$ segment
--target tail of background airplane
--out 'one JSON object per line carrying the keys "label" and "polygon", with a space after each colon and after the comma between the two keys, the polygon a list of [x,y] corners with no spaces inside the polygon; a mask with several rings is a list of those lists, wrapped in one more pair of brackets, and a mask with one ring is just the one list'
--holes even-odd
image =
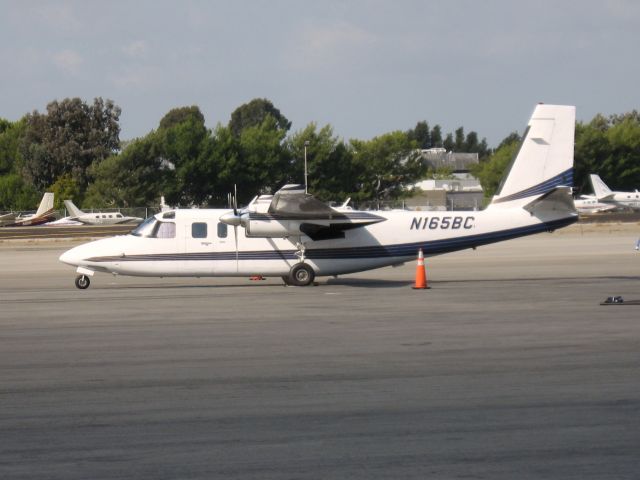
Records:
{"label": "tail of background airplane", "polygon": [[534,110],[516,156],[512,160],[499,187],[488,208],[524,206],[558,191],[557,195],[565,196],[560,191],[569,191],[573,184],[573,165],[575,118],[575,107],[538,104]]}
{"label": "tail of background airplane", "polygon": [[590,180],[595,195],[598,200],[606,199],[611,196],[612,196],[613,192],[609,188],[597,174],[590,174]]}
{"label": "tail of background airplane", "polygon": [[53,210],[54,206],[54,193],[46,192],[44,194],[37,211],[33,217],[39,217],[49,213]]}
{"label": "tail of background airplane", "polygon": [[64,203],[70,217],[78,217],[84,214],[84,212],[74,205],[72,201],[70,200],[64,200]]}

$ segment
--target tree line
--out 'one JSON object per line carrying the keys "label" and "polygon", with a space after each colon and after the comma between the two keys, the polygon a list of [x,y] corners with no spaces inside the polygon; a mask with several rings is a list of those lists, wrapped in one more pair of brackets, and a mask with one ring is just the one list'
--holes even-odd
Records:
{"label": "tree line", "polygon": [[[121,142],[119,120],[121,110],[113,101],[97,98],[91,103],[69,98],[49,103],[44,113],[35,111],[14,122],[0,119],[0,210],[33,210],[43,191],[54,191],[57,203],[68,197],[84,207],[123,207],[156,205],[161,194],[172,205],[225,206],[228,193],[237,185],[239,204],[247,203],[256,193],[271,193],[286,183],[301,183],[303,179],[305,141],[307,145],[309,190],[323,200],[381,201],[402,198],[411,194],[411,186],[420,179],[451,173],[430,171],[419,154],[419,148],[441,147],[451,151],[478,153],[481,160],[474,172],[481,181],[487,197],[492,195],[520,139],[517,133],[509,134],[494,151],[473,131],[466,133],[461,126],[452,133],[443,134],[441,127],[422,121],[407,131],[393,131],[368,140],[345,140],[337,136],[330,125],[320,127],[314,123],[291,133],[291,122],[267,99],[255,99],[234,109],[227,124],[208,128],[203,115],[197,105],[171,109],[160,121],[156,128],[143,137]],[[584,187],[588,173],[599,173],[604,179],[615,178],[620,188],[640,185],[640,125],[636,111],[606,118],[600,115],[587,124],[578,123],[576,131],[576,185]]]}

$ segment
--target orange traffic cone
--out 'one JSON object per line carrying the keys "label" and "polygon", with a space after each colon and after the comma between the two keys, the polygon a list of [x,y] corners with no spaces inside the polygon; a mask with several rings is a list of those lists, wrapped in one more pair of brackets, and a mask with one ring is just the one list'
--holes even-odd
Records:
{"label": "orange traffic cone", "polygon": [[428,289],[431,288],[427,286],[426,270],[424,262],[424,258],[422,249],[420,247],[418,254],[415,281],[415,285],[411,288],[416,289]]}

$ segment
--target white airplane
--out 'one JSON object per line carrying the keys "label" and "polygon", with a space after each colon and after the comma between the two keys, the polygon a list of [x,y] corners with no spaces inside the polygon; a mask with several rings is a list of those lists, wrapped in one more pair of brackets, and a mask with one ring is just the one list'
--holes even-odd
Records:
{"label": "white airplane", "polygon": [[55,219],[56,212],[54,208],[54,193],[48,192],[43,194],[43,197],[35,214],[27,215],[18,215],[11,219],[9,213],[7,216],[7,222],[3,226],[11,227],[16,226],[29,226],[40,225]]}
{"label": "white airplane", "polygon": [[143,219],[139,217],[133,217],[125,216],[118,212],[98,212],[88,213],[84,212],[74,205],[71,200],[64,200],[65,207],[70,215],[64,218],[68,221],[76,221],[90,225],[111,225],[132,222],[138,223],[143,221]]}
{"label": "white airplane", "polygon": [[17,213],[13,212],[10,212],[0,215],[0,227],[1,227],[14,222],[17,215]]}
{"label": "white airplane", "polygon": [[446,212],[377,211],[371,212],[330,208],[305,192],[303,186],[286,186],[272,196],[258,196],[244,209],[196,209],[165,211],[149,218],[128,235],[98,240],[75,247],[62,254],[59,260],[77,268],[76,287],[83,289],[89,286],[91,276],[98,272],[126,275],[161,277],[248,276],[280,276],[288,284],[303,286],[311,284],[316,276],[332,276],[401,264],[415,259],[420,248],[428,257],[564,227],[579,219],[571,195],[573,162],[575,107],[538,104],[535,108],[520,149],[491,203],[484,211]]}
{"label": "white airplane", "polygon": [[629,192],[611,191],[607,185],[602,180],[597,174],[591,174],[590,179],[593,189],[595,195],[600,202],[607,203],[617,206],[635,209],[640,209],[640,193],[637,189],[633,192]]}
{"label": "white airplane", "polygon": [[574,203],[577,211],[584,214],[600,213],[602,212],[614,210],[617,206],[613,204],[600,202],[594,195],[583,195],[578,198],[574,199]]}

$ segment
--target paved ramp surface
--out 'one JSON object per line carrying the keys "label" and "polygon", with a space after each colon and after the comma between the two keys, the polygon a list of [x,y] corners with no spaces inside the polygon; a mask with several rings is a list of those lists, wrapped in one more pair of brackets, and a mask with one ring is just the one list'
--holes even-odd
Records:
{"label": "paved ramp surface", "polygon": [[637,478],[640,467],[640,306],[602,307],[598,303],[611,294],[640,299],[640,255],[633,250],[634,233],[581,234],[576,230],[571,234],[546,234],[427,260],[431,291],[412,291],[414,264],[333,279],[311,288],[284,287],[275,279],[252,283],[247,279],[160,279],[95,277],[89,290],[79,291],[73,285],[74,270],[56,261],[68,244],[0,245],[0,479],[166,479],[181,478],[212,479],[423,479],[427,478],[568,479]]}

